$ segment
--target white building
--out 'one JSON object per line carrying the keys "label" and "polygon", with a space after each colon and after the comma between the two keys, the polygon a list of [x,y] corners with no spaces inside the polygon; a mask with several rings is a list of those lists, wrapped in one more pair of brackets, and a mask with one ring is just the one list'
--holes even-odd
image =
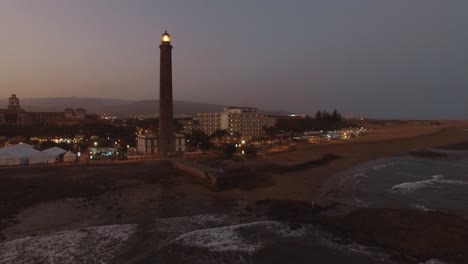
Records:
{"label": "white building", "polygon": [[276,123],[276,116],[269,114],[258,112],[258,108],[242,107],[226,107],[222,113],[198,113],[195,119],[198,123],[198,128],[208,135],[212,134],[217,130],[226,130],[230,136],[234,136],[238,135],[242,138],[248,139],[250,138],[262,136],[264,134],[263,127],[273,127]]}
{"label": "white building", "polygon": [[[148,134],[144,135],[138,135],[137,138],[137,149],[138,153],[145,155],[154,155],[158,153],[158,136],[153,134]],[[185,137],[183,134],[175,134],[175,146],[176,152],[186,152]]]}
{"label": "white building", "polygon": [[146,135],[138,135],[137,138],[137,149],[138,153],[146,155],[152,155],[157,154],[158,138],[156,135],[148,134]]}

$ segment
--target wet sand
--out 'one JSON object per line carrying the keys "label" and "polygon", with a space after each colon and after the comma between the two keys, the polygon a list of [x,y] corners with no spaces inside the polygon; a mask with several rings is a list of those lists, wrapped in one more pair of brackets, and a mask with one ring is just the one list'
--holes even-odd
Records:
{"label": "wet sand", "polygon": [[212,192],[195,182],[190,176],[180,174],[169,166],[156,161],[145,161],[141,162],[120,164],[38,167],[8,168],[0,169],[0,239],[12,239],[28,235],[36,235],[51,232],[95,225],[142,222],[160,217],[167,217],[196,214],[215,211],[228,206],[218,206],[217,204],[224,204],[226,199],[215,199],[208,194]]}

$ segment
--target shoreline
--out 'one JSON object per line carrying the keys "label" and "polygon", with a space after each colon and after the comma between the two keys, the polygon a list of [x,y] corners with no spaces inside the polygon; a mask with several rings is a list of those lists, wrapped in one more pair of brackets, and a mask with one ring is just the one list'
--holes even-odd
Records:
{"label": "shoreline", "polygon": [[298,171],[283,173],[270,173],[275,185],[258,188],[251,190],[243,190],[235,189],[213,194],[218,197],[234,198],[246,200],[253,204],[255,200],[274,199],[284,199],[318,203],[322,199],[323,188],[334,175],[344,173],[352,168],[371,161],[383,158],[403,156],[410,156],[410,151],[458,144],[468,141],[468,133],[466,129],[468,122],[456,122],[442,127],[429,127],[423,132],[418,131],[413,134],[409,133],[392,137],[375,137],[371,135],[345,142],[300,146],[294,151],[273,154],[259,157],[251,162],[247,162],[247,166],[255,166],[269,164],[291,164],[291,162],[308,162],[319,159],[326,155],[334,155],[343,157],[327,164]]}

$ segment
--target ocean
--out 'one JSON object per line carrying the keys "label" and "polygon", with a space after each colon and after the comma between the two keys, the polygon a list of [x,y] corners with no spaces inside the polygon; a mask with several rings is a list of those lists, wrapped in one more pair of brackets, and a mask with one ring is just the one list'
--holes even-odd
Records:
{"label": "ocean", "polygon": [[341,204],[340,209],[334,213],[348,212],[357,208],[411,208],[424,211],[435,211],[457,215],[468,218],[468,151],[430,149],[425,151],[446,154],[448,157],[426,158],[408,156],[377,159],[357,166],[336,175],[327,185],[324,195],[325,202],[337,202]]}

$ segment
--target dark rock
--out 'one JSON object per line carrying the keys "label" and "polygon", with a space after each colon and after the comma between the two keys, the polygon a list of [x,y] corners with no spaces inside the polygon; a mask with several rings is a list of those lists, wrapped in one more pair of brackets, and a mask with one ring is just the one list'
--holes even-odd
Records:
{"label": "dark rock", "polygon": [[327,206],[323,206],[316,204],[309,203],[301,201],[287,200],[273,200],[268,199],[264,200],[260,200],[256,202],[256,208],[255,212],[257,216],[264,216],[268,218],[273,220],[294,222],[307,223],[317,222],[317,216],[321,213],[327,210],[336,206],[338,204],[332,204]]}
{"label": "dark rock", "polygon": [[411,151],[408,153],[412,156],[423,158],[449,158],[450,156],[449,154],[437,152],[427,151]]}
{"label": "dark rock", "polygon": [[426,261],[432,258],[440,259],[452,263],[468,263],[468,221],[460,217],[436,212],[423,212],[407,209],[365,209],[356,211],[344,216],[332,217],[321,216],[319,222],[323,228],[336,235],[344,238],[348,238],[359,243],[370,246],[378,246],[391,251],[395,251],[415,258],[421,261]]}

